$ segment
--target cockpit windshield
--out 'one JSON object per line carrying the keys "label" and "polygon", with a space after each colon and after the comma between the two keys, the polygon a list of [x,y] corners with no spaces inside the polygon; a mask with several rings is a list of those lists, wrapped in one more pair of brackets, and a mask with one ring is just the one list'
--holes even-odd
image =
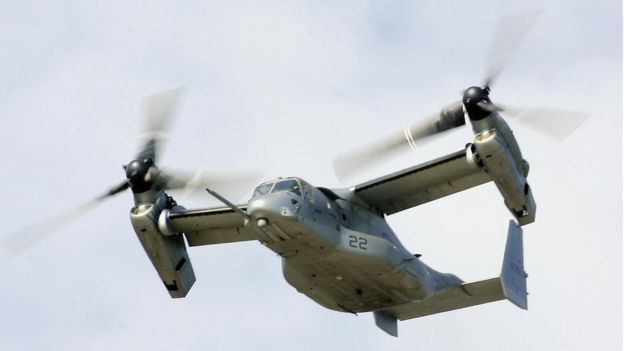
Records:
{"label": "cockpit windshield", "polygon": [[266,183],[260,185],[254,190],[253,197],[255,197],[263,195],[269,193],[274,183]]}
{"label": "cockpit windshield", "polygon": [[272,191],[272,193],[282,191],[289,191],[298,195],[301,195],[300,189],[299,185],[297,181],[293,179],[287,179],[289,180],[285,180],[277,182],[274,187]]}
{"label": "cockpit windshield", "polygon": [[265,183],[260,185],[254,190],[253,197],[255,197],[271,193],[287,191],[301,196],[301,191],[299,183],[296,179],[287,179],[274,182]]}

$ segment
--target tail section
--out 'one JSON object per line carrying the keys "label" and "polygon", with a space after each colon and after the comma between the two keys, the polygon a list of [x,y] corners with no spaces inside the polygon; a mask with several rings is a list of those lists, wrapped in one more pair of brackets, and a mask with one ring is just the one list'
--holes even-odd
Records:
{"label": "tail section", "polygon": [[500,278],[503,291],[506,298],[517,306],[525,310],[528,309],[526,279],[528,276],[524,270],[523,247],[523,236],[522,229],[512,221],[510,221],[503,265]]}
{"label": "tail section", "polygon": [[397,336],[397,320],[405,320],[424,316],[506,299],[523,309],[527,309],[527,300],[526,281],[527,275],[524,270],[523,251],[523,235],[522,230],[514,221],[510,221],[502,268],[500,277],[460,285],[449,289],[420,301],[395,306],[373,312],[377,326],[391,335]]}

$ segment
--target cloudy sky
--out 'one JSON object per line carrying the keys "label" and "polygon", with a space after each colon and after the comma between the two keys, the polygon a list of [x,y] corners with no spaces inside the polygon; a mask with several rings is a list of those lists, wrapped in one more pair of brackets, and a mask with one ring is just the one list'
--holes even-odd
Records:
{"label": "cloudy sky", "polygon": [[[137,240],[129,222],[130,192],[116,197],[18,258],[0,257],[0,339],[6,350],[210,349],[215,350],[347,349],[514,350],[622,350],[622,6],[621,1],[521,1],[233,1],[225,2],[203,1],[24,1],[0,4],[0,111],[4,133],[0,141],[4,201],[0,201],[5,236],[32,222],[90,199],[123,179],[122,165],[134,157],[140,125],[136,105],[140,96],[176,86],[187,87],[162,164],[176,168],[262,168],[268,177],[298,175],[319,186],[343,187],[332,172],[332,156],[416,121],[457,100],[461,90],[482,82],[489,45],[501,15],[542,8],[543,14],[499,80],[491,99],[511,105],[560,108],[592,113],[591,118],[562,143],[554,144],[518,124],[510,123],[531,166],[529,178],[538,207],[537,221],[525,228],[525,258],[529,279],[529,312],[501,302],[399,323],[398,340],[375,328],[371,314],[355,316],[326,310],[290,287],[282,278],[279,258],[256,242],[196,248],[189,250],[198,280],[186,299],[171,300]],[[438,270],[455,273],[468,282],[493,277],[499,272],[509,214],[492,183],[388,218],[405,245]],[[469,128],[464,128],[361,176],[361,181],[459,150],[472,138]],[[207,195],[187,199],[186,207],[215,204]]]}

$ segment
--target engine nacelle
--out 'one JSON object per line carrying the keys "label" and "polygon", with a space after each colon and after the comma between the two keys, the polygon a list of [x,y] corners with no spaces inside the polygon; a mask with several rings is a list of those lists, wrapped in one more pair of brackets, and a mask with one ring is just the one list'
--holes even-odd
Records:
{"label": "engine nacelle", "polygon": [[472,168],[477,169],[481,169],[483,168],[483,164],[480,159],[480,155],[476,152],[476,148],[474,144],[467,144],[466,147],[466,160],[469,166],[470,165]]}
{"label": "engine nacelle", "polygon": [[144,249],[172,298],[184,297],[191,288],[195,281],[194,272],[186,248],[184,240],[182,236],[166,236],[159,230],[158,219],[160,215],[167,206],[168,200],[166,194],[162,193],[154,203],[141,203],[131,209],[130,218],[135,231]]}
{"label": "engine nacelle", "polygon": [[523,160],[517,161],[506,143],[504,136],[498,134],[496,129],[487,129],[475,135],[474,150],[471,151],[473,162],[479,162],[483,166],[494,182],[503,196],[506,205],[518,222],[519,226],[531,223],[535,220],[536,207],[531,190],[526,178],[528,171],[528,164]]}
{"label": "engine nacelle", "polygon": [[169,218],[170,211],[180,211],[185,210],[185,208],[177,205],[170,209],[163,209],[160,214],[158,218],[158,228],[161,233],[166,236],[174,236],[182,234],[174,226]]}

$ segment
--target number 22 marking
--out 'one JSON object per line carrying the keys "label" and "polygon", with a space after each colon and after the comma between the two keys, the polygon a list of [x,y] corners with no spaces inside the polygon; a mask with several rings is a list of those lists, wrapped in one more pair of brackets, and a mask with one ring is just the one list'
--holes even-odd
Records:
{"label": "number 22 marking", "polygon": [[349,235],[349,246],[350,246],[354,248],[358,248],[363,250],[367,250],[367,245],[368,243],[366,238],[353,236],[354,235]]}

